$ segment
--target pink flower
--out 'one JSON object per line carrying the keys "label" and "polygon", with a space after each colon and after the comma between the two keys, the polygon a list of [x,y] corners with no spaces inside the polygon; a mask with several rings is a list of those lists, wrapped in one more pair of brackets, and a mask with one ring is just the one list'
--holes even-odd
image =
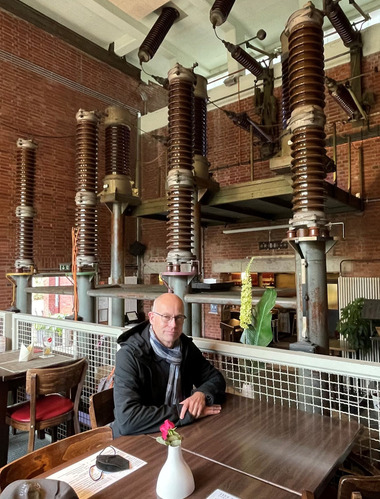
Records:
{"label": "pink flower", "polygon": [[165,422],[160,426],[160,430],[162,435],[163,440],[166,440],[168,435],[169,430],[175,428],[175,426],[171,421],[167,420],[165,420]]}

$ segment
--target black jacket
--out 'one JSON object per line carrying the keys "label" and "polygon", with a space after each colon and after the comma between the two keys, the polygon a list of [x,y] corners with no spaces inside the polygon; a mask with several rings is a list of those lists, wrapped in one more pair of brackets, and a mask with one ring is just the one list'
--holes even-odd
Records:
{"label": "black jacket", "polygon": [[[122,334],[118,340],[121,346],[116,355],[116,363],[114,383],[115,420],[112,426],[114,436],[158,432],[161,425],[167,418],[177,426],[185,425],[193,421],[193,417],[187,412],[185,418],[180,421],[179,416],[182,406],[164,405],[169,369],[169,364],[163,359],[157,357],[150,345],[149,323],[145,322]],[[225,393],[225,381],[221,373],[206,360],[199,349],[193,344],[192,339],[183,334],[180,337],[182,353],[181,374],[181,386],[183,399],[187,398],[195,391],[202,391],[206,396],[207,405],[223,402]]]}

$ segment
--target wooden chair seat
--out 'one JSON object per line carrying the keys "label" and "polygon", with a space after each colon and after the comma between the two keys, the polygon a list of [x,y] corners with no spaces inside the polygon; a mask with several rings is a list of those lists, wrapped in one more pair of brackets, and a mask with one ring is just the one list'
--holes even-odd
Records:
{"label": "wooden chair seat", "polygon": [[78,456],[90,451],[99,451],[112,443],[112,431],[110,427],[103,427],[77,434],[48,445],[34,451],[6,465],[0,469],[0,490],[4,490],[7,485],[19,479],[31,479],[49,470]]}
{"label": "wooden chair seat", "polygon": [[78,415],[81,393],[88,365],[87,360],[84,358],[62,367],[39,369],[28,369],[26,376],[26,393],[30,396],[30,400],[7,408],[6,422],[10,427],[29,432],[28,453],[34,450],[35,432],[53,427],[52,436],[53,443],[57,437],[57,425],[66,422],[69,434],[80,432]]}
{"label": "wooden chair seat", "polygon": [[[57,394],[49,395],[38,400],[36,404],[36,421],[39,421],[49,419],[63,415],[73,410],[74,402],[67,398]],[[30,422],[30,403],[27,403],[13,412],[11,414],[12,419],[19,422]]]}

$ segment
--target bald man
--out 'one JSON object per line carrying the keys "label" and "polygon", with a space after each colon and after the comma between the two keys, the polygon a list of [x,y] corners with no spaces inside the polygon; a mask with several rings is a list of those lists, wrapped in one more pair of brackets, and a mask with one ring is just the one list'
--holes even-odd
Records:
{"label": "bald man", "polygon": [[149,312],[149,321],[138,325],[122,334],[119,338],[120,348],[117,353],[114,383],[115,420],[112,426],[114,436],[158,432],[161,425],[167,418],[177,426],[186,425],[201,417],[217,414],[221,411],[221,404],[225,395],[225,381],[221,373],[208,362],[189,337],[182,333],[183,325],[185,319],[183,302],[177,295],[167,293],[160,296],[154,301],[152,311]]}

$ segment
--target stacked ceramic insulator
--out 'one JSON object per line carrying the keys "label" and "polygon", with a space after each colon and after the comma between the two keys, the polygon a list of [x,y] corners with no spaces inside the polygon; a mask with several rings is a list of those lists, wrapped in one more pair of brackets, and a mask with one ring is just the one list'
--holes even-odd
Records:
{"label": "stacked ceramic insulator", "polygon": [[87,265],[91,265],[97,261],[97,206],[96,208],[97,194],[98,146],[98,129],[99,119],[97,113],[79,110],[76,116],[77,121],[76,134],[76,170],[77,174],[76,197],[75,196],[76,208],[75,225],[78,230],[77,245],[77,258],[78,268]]}
{"label": "stacked ceramic insulator", "polygon": [[17,190],[19,197],[19,204],[16,209],[16,215],[18,220],[17,229],[16,258],[15,265],[16,269],[27,269],[34,265],[33,260],[33,227],[34,207],[33,209],[35,174],[36,151],[37,145],[31,140],[25,140],[20,138],[17,142]]}

